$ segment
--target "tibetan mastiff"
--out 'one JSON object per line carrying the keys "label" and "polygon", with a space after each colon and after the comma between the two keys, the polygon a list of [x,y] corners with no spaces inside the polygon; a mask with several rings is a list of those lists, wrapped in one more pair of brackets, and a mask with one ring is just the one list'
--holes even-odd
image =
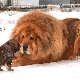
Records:
{"label": "tibetan mastiff", "polygon": [[[38,64],[51,62],[55,61],[59,61],[65,59],[73,59],[74,57],[73,47],[73,43],[72,42],[70,46],[69,43],[69,39],[70,41],[69,37],[70,38],[68,29],[66,24],[65,21],[56,19],[56,18],[52,16],[47,13],[41,11],[35,10],[32,11],[25,15],[20,18],[17,22],[17,23],[12,32],[10,35],[10,39],[15,39],[19,41],[21,46],[21,50],[17,53],[16,54],[17,59],[14,59],[12,62],[13,66],[33,64]],[[68,54],[68,51],[71,46],[71,49]]]}
{"label": "tibetan mastiff", "polygon": [[8,71],[13,71],[13,69],[11,69],[12,58],[14,57],[14,53],[15,53],[20,50],[20,45],[18,41],[14,39],[12,39],[8,41],[7,42],[0,46],[0,71],[3,71],[3,69],[1,69],[2,65],[5,65]]}

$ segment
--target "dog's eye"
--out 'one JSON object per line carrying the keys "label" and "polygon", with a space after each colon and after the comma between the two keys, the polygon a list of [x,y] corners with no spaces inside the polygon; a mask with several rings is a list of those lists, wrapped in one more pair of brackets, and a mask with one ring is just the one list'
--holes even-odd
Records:
{"label": "dog's eye", "polygon": [[21,37],[24,38],[24,35]]}
{"label": "dog's eye", "polygon": [[34,40],[34,38],[32,37],[30,37],[30,40]]}

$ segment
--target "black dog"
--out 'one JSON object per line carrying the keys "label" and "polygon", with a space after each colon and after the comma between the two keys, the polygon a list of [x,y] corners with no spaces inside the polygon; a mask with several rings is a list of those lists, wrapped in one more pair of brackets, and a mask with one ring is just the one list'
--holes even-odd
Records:
{"label": "black dog", "polygon": [[12,58],[14,57],[14,53],[15,53],[20,50],[20,46],[19,42],[14,39],[12,39],[3,44],[0,48],[0,71],[3,71],[3,69],[1,69],[2,65],[5,65],[8,71],[13,71],[13,69],[11,69]]}

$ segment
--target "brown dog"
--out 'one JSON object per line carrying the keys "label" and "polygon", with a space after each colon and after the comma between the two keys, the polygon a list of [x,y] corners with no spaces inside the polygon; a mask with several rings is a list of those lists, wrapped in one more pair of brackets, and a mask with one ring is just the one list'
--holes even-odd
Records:
{"label": "brown dog", "polygon": [[14,56],[14,52],[15,54],[18,50],[19,52],[20,46],[20,45],[18,41],[14,39],[12,39],[10,40],[5,43],[0,47],[0,71],[4,70],[2,68],[1,70],[1,66],[5,64],[6,67],[8,71],[13,71],[13,69],[11,69],[11,65],[12,59]]}
{"label": "brown dog", "polygon": [[[44,12],[39,11],[35,10],[36,11],[32,11],[25,15],[20,18],[17,23],[10,36],[10,39],[15,39],[19,41],[21,46],[21,52],[19,53],[17,53],[16,57],[17,57],[16,59],[12,61],[13,66],[26,65],[33,64],[46,63],[56,61],[65,60],[69,60],[76,59],[76,55],[79,54],[76,52],[79,52],[80,46],[78,44],[80,40],[79,36],[80,30],[80,20],[76,18],[68,18],[63,20],[59,20],[52,16],[47,14]],[[24,55],[21,55],[22,54]]]}
{"label": "brown dog", "polygon": [[[29,14],[27,14],[21,17],[18,21],[10,36],[10,39],[15,39],[19,41],[21,46],[21,54],[24,54],[24,56],[19,56],[21,57],[15,56],[18,58],[12,61],[13,66],[23,65],[32,64],[45,63],[49,62],[58,61],[62,59],[62,55],[63,55],[65,50],[66,50],[68,38],[68,32],[66,27],[67,26],[63,23],[64,22],[57,19],[52,16],[47,14],[44,12],[38,11],[37,10],[29,12]],[[70,57],[69,55],[68,59]]]}

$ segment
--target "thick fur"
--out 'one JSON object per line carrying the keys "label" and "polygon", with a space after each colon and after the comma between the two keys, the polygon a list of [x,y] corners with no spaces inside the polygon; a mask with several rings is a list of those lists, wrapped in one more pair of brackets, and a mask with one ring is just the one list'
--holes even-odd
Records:
{"label": "thick fur", "polygon": [[13,39],[10,40],[5,43],[0,47],[0,71],[4,70],[2,68],[1,70],[2,65],[6,64],[5,65],[8,71],[12,71],[14,69],[11,69],[12,58],[14,57],[14,53],[15,53],[20,50],[20,45],[18,41]]}
{"label": "thick fur", "polygon": [[[68,25],[66,26],[67,23],[65,23],[66,19],[65,21],[63,20],[59,20],[48,14],[44,12],[38,11],[34,10],[36,11],[32,11],[26,15],[22,16],[18,21],[10,36],[10,39],[15,39],[19,41],[21,45],[21,51],[16,54],[17,59],[13,60],[13,66],[24,65],[30,64],[43,63],[49,62],[62,60],[65,59],[72,59],[74,56],[74,51],[73,53],[74,49],[73,51],[74,48],[72,48],[68,53],[68,51],[70,47],[69,41],[70,42],[71,42],[69,38],[70,38],[70,35],[68,34],[72,34],[68,31]],[[73,46],[73,43],[70,44]]]}
{"label": "thick fur", "polygon": [[[80,55],[80,41],[79,43],[80,39],[80,19],[76,18],[65,18],[67,19],[63,19],[63,20],[67,27],[69,34],[68,43],[68,47],[66,52],[64,52],[69,54],[66,55],[69,55],[71,54],[72,56],[71,52],[71,50],[73,54],[74,52],[74,56],[76,56]],[[65,56],[65,54],[64,55],[64,58],[68,56]]]}

